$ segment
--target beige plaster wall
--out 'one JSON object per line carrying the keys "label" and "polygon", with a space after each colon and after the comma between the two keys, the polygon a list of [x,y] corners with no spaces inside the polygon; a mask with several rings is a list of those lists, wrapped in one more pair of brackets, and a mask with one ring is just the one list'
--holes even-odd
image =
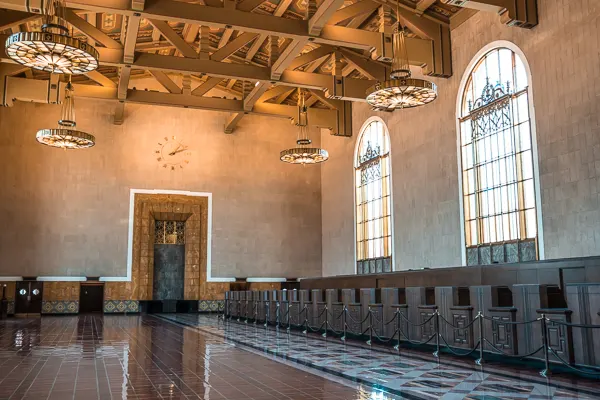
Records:
{"label": "beige plaster wall", "polygon": [[322,167],[323,271],[324,276],[354,273],[354,225],[352,167],[355,140],[363,123],[371,116],[378,115],[387,123],[391,136],[393,181],[395,270],[461,265],[461,242],[455,111],[459,85],[468,64],[478,51],[489,43],[498,40],[510,40],[522,49],[531,67],[533,78],[532,87],[537,129],[543,222],[546,258],[598,255],[600,251],[600,209],[598,199],[600,187],[600,87],[599,31],[600,2],[585,0],[568,0],[568,9],[564,0],[538,0],[540,24],[533,31],[504,26],[497,15],[480,12],[452,32],[453,77],[449,79],[432,79],[439,87],[439,98],[433,103],[420,109],[399,111],[389,114],[372,112],[366,104],[355,105],[353,112],[354,137],[350,139],[323,138],[324,146],[330,151],[331,159]]}
{"label": "beige plaster wall", "polygon": [[[106,102],[78,99],[76,103],[78,125],[96,136],[97,144],[94,148],[80,151],[66,151],[41,146],[35,142],[35,132],[41,128],[55,125],[59,115],[59,106],[18,103],[12,108],[0,108],[0,180],[2,184],[0,195],[0,276],[122,276],[126,274],[129,192],[131,188],[182,190],[213,193],[212,235],[212,275],[219,277],[297,277],[321,274],[321,226],[320,167],[301,167],[285,165],[279,161],[279,150],[294,144],[296,133],[288,120],[246,115],[233,135],[222,133],[226,114],[187,109],[126,105],[126,120],[120,127],[112,124],[112,105]],[[157,142],[176,134],[192,151],[189,164],[183,170],[171,171],[163,169],[156,159]]]}

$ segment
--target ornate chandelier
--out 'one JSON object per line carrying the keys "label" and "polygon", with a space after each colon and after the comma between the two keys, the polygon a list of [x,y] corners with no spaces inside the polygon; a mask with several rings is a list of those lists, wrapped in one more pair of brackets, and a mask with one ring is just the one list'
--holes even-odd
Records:
{"label": "ornate chandelier", "polygon": [[66,26],[64,15],[64,0],[52,0],[47,2],[44,12],[45,20],[41,32],[20,32],[10,35],[6,41],[6,54],[13,60],[28,67],[53,73],[72,74],[83,74],[95,70],[98,66],[98,51],[92,46],[69,35],[69,30]]}
{"label": "ornate chandelier", "polygon": [[421,79],[411,77],[408,55],[405,39],[405,32],[403,27],[401,27],[397,4],[397,27],[393,35],[393,49],[392,70],[390,74],[390,79],[382,82],[378,82],[373,86],[367,90],[367,103],[371,105],[375,111],[386,111],[391,112],[399,109],[417,107],[431,102],[437,98],[437,88],[434,83]]}
{"label": "ornate chandelier", "polygon": [[296,120],[296,124],[299,128],[298,138],[296,142],[298,147],[287,149],[280,152],[280,160],[287,163],[294,164],[317,164],[325,161],[330,157],[327,151],[321,148],[309,147],[312,142],[308,136],[308,114],[303,92],[299,89],[298,110],[298,116]]}
{"label": "ornate chandelier", "polygon": [[74,90],[69,78],[65,91],[65,97],[61,112],[61,117],[58,123],[58,127],[53,129],[42,129],[37,132],[36,138],[39,143],[53,147],[68,149],[79,149],[91,147],[95,145],[95,137],[91,135],[76,129],[74,102]]}

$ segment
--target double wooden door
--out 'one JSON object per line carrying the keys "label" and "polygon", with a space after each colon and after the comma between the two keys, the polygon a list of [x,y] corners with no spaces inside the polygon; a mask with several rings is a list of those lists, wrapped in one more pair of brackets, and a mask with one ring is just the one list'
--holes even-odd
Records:
{"label": "double wooden door", "polygon": [[15,314],[20,315],[25,315],[32,314],[37,315],[41,314],[42,306],[43,282],[33,281],[21,281],[16,283],[15,310]]}

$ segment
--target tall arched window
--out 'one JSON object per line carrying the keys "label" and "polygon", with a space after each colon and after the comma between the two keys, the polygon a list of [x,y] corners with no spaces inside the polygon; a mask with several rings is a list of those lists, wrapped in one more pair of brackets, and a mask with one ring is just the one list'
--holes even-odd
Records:
{"label": "tall arched window", "polygon": [[392,271],[392,232],[391,213],[392,205],[391,201],[390,158],[390,143],[386,127],[380,119],[373,119],[366,122],[357,141],[355,161],[356,244],[357,260],[357,273],[362,274],[386,272]]}
{"label": "tall arched window", "polygon": [[465,242],[466,246],[466,260],[468,265],[527,261],[538,259],[538,219],[536,201],[537,168],[534,164],[534,147],[532,137],[532,123],[530,113],[530,91],[526,66],[520,56],[509,48],[499,47],[489,51],[476,61],[466,81],[459,112]]}

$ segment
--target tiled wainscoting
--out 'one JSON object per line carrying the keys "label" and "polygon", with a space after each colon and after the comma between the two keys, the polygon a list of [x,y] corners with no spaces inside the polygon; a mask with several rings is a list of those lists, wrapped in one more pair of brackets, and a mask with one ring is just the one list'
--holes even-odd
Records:
{"label": "tiled wainscoting", "polygon": [[42,301],[42,314],[77,314],[79,311],[79,301]]}
{"label": "tiled wainscoting", "polygon": [[224,300],[198,300],[198,312],[214,312],[223,311],[224,309]]}
{"label": "tiled wainscoting", "polygon": [[140,306],[138,300],[105,300],[103,306],[103,313],[136,313],[140,311]]}

